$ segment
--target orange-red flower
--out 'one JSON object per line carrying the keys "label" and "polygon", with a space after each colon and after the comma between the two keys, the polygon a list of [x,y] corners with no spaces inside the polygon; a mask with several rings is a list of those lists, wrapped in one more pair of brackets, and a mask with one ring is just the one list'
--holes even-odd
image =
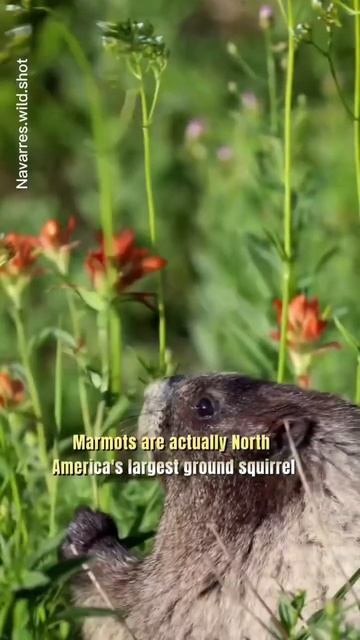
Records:
{"label": "orange-red flower", "polygon": [[12,278],[16,278],[21,275],[31,273],[34,264],[37,258],[37,241],[36,237],[12,233],[8,233],[4,238],[3,243],[9,252],[9,260],[0,269],[0,275],[4,274]]}
{"label": "orange-red flower", "polygon": [[69,258],[71,249],[77,244],[73,242],[70,242],[71,236],[76,226],[76,219],[71,215],[65,228],[62,228],[61,224],[56,220],[52,219],[48,220],[42,228],[38,238],[39,245],[45,257],[54,262],[62,273],[67,273]]}
{"label": "orange-red flower", "polygon": [[5,408],[12,408],[17,406],[23,402],[25,395],[24,386],[21,380],[12,378],[5,370],[0,373],[0,407]]}
{"label": "orange-red flower", "polygon": [[[293,298],[289,305],[287,328],[287,339],[290,346],[297,346],[304,345],[315,342],[321,337],[327,326],[327,321],[321,318],[319,302],[317,298],[309,299],[303,294],[299,294]],[[277,320],[279,327],[281,327],[282,313],[282,300],[274,300],[274,306],[277,312]],[[280,339],[280,331],[277,331],[272,334],[275,339]]]}
{"label": "orange-red flower", "polygon": [[311,379],[309,375],[307,374],[300,374],[297,379],[297,383],[299,386],[300,387],[304,389],[309,389],[311,383]]}
{"label": "orange-red flower", "polygon": [[9,297],[12,299],[16,306],[20,305],[21,296],[24,289],[29,283],[34,275],[39,272],[33,268],[38,256],[38,241],[36,237],[19,234],[8,233],[2,241],[2,251],[6,253],[5,258],[2,260],[0,268],[0,281]]}
{"label": "orange-red flower", "polygon": [[41,247],[46,250],[59,250],[69,246],[71,236],[76,227],[76,220],[74,216],[71,216],[65,228],[62,228],[59,222],[53,219],[48,220],[42,228],[39,237],[39,242]]}
{"label": "orange-red flower", "polygon": [[[165,267],[167,263],[165,259],[158,255],[150,255],[148,249],[135,246],[135,235],[134,231],[130,229],[126,229],[113,237],[113,242],[112,255],[109,259],[111,265],[115,272],[115,281],[114,285],[117,292],[123,292],[132,284],[146,275],[159,270]],[[103,238],[101,238],[100,246],[88,254],[85,263],[86,268],[94,285],[97,290],[102,291],[106,280],[107,259],[105,251],[105,247]]]}
{"label": "orange-red flower", "polygon": [[[339,343],[333,342],[319,345],[318,342],[327,328],[328,323],[321,315],[318,298],[309,299],[303,294],[299,294],[291,300],[289,305],[286,338],[289,356],[295,376],[299,385],[304,388],[309,388],[311,381],[309,373],[312,365],[313,357],[318,355],[328,350],[340,347]],[[279,327],[281,327],[283,305],[280,300],[275,300],[274,304],[277,314],[277,322]],[[280,340],[281,333],[278,329],[277,331],[272,332],[272,337],[277,340]]]}

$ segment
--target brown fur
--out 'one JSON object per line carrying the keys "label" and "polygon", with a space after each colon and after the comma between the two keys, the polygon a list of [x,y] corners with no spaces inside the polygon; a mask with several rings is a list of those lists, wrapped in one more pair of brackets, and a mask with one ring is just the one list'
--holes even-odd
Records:
{"label": "brown fur", "polygon": [[[229,477],[167,477],[164,512],[152,554],[138,563],[120,544],[115,536],[111,519],[87,510],[81,512],[70,528],[65,554],[68,558],[74,551],[95,556],[93,571],[114,606],[127,611],[127,627],[111,618],[88,619],[84,625],[84,637],[88,640],[214,640],[231,640],[267,638],[269,634],[259,620],[269,628],[274,625],[269,611],[275,611],[281,589],[288,591],[307,590],[306,616],[319,609],[344,583],[360,565],[360,409],[332,395],[303,391],[295,387],[251,380],[236,374],[215,375],[173,379],[153,386],[147,394],[140,424],[140,431],[168,435],[218,433],[222,435],[267,433],[272,437],[272,456],[282,459],[292,456],[283,424],[288,424],[299,455],[311,496],[305,491],[300,476],[271,476],[255,478],[237,475]],[[106,606],[93,585],[86,576],[76,588],[76,602],[82,606]],[[207,420],[198,418],[196,405],[202,397],[212,398],[216,406],[216,414]],[[175,457],[213,459],[234,455],[240,460],[244,453],[180,453]],[[353,604],[356,596],[353,592],[348,595],[348,603]],[[355,608],[353,618],[360,623],[360,615]]]}

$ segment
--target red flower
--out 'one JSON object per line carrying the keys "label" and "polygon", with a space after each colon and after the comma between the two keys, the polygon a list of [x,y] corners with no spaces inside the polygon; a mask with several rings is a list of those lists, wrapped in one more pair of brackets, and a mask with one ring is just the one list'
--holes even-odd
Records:
{"label": "red flower", "polygon": [[299,376],[298,375],[297,382],[298,386],[304,389],[308,389],[310,388],[311,380],[310,376],[307,374],[303,374]]}
{"label": "red flower", "polygon": [[[321,318],[320,311],[319,302],[317,298],[307,299],[304,294],[300,294],[293,298],[289,305],[287,329],[287,338],[289,346],[296,346],[305,345],[317,341],[326,329],[328,323]],[[277,323],[281,328],[282,310],[282,300],[274,300],[274,306],[277,312]],[[276,331],[272,333],[274,339],[280,340],[280,332]]]}
{"label": "red flower", "polygon": [[5,236],[3,242],[9,253],[9,258],[5,265],[0,268],[0,275],[4,274],[12,278],[16,278],[21,275],[31,273],[32,268],[37,259],[37,240],[35,237],[12,233],[10,233]]}
{"label": "red flower", "polygon": [[76,226],[76,220],[72,215],[69,219],[66,227],[62,228],[60,224],[57,220],[52,219],[46,222],[39,235],[38,241],[44,255],[46,257],[57,265],[60,272],[64,274],[68,271],[69,258],[71,249],[77,244],[69,241]]}
{"label": "red flower", "polygon": [[76,220],[72,215],[68,221],[67,226],[63,229],[58,221],[53,219],[46,222],[44,226],[43,226],[39,235],[39,241],[40,245],[45,251],[48,250],[58,251],[61,249],[70,247],[70,238],[76,226]]}
{"label": "red flower", "polygon": [[0,407],[5,408],[15,407],[22,403],[25,395],[24,390],[24,385],[20,380],[11,378],[7,372],[3,371],[4,372],[0,372]]}
{"label": "red flower", "polygon": [[[135,246],[135,235],[133,230],[127,229],[113,237],[113,248],[112,255],[109,259],[113,268],[115,269],[115,287],[118,292],[122,292],[132,284],[146,275],[164,268],[167,263],[165,259],[158,255],[149,255],[149,250],[145,248],[140,248]],[[86,268],[96,289],[102,290],[106,281],[107,258],[105,252],[104,240],[101,237],[101,244],[96,250],[89,252],[85,262]]]}
{"label": "red flower", "polygon": [[[337,342],[332,342],[319,346],[317,343],[328,326],[328,322],[321,317],[319,302],[317,298],[309,299],[303,294],[299,294],[291,300],[289,305],[286,338],[288,349],[288,353],[297,382],[301,388],[309,388],[311,381],[309,373],[312,363],[314,357],[328,350],[341,347]],[[275,299],[274,304],[277,314],[277,323],[281,329],[282,313],[282,302]],[[272,337],[280,341],[281,333],[278,329],[277,331],[272,332]]]}

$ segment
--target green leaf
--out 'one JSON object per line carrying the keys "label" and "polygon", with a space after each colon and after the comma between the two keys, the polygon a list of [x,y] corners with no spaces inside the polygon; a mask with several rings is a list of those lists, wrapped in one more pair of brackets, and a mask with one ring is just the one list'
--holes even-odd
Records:
{"label": "green leaf", "polygon": [[42,544],[40,549],[36,552],[30,557],[29,564],[30,568],[33,568],[47,555],[58,549],[58,548],[65,536],[65,531],[61,531],[58,535]]}
{"label": "green leaf", "polygon": [[260,277],[265,289],[265,295],[272,295],[275,288],[274,276],[279,275],[281,267],[278,258],[270,249],[271,245],[265,242],[253,234],[248,234],[245,238],[248,251],[250,255],[250,265],[256,270]]}
{"label": "green leaf", "polygon": [[117,402],[113,405],[109,411],[107,416],[103,424],[103,434],[109,429],[113,426],[118,425],[121,420],[125,414],[129,406],[129,399],[125,396],[121,396]]}
{"label": "green leaf", "polygon": [[[299,634],[296,636],[296,640],[306,640],[310,637],[310,633],[309,629],[315,625],[319,625],[326,617],[326,607],[325,607],[313,613],[306,623],[307,628],[301,630]],[[349,579],[336,593],[330,602],[334,603],[342,601],[356,583],[360,578],[360,567]]]}
{"label": "green leaf", "polygon": [[274,232],[269,230],[270,229],[264,229],[264,231],[269,241],[274,247],[281,260],[283,261],[287,258],[286,257],[283,246],[279,237]]}
{"label": "green leaf", "polygon": [[33,351],[41,346],[50,339],[54,340],[59,341],[72,350],[74,350],[77,348],[77,344],[75,338],[68,332],[64,330],[57,327],[47,327],[40,332],[36,335],[31,338],[29,342],[29,349]]}
{"label": "green leaf", "polygon": [[53,584],[57,583],[65,578],[68,578],[79,570],[84,562],[84,558],[79,556],[79,557],[63,560],[57,563],[46,569],[46,575],[49,577]]}
{"label": "green leaf", "polygon": [[58,453],[60,454],[72,447],[72,444],[73,440],[72,436],[68,436],[70,437],[64,438],[58,442]]}
{"label": "green leaf", "polygon": [[40,571],[33,570],[29,570],[24,572],[21,576],[20,580],[18,584],[18,588],[29,590],[47,585],[49,582],[49,577],[44,573]]}
{"label": "green leaf", "polygon": [[305,605],[306,597],[306,592],[304,591],[298,591],[293,597],[291,601],[292,606],[298,614],[302,614],[301,613]]}
{"label": "green leaf", "polygon": [[4,478],[8,478],[11,474],[13,471],[8,463],[4,458],[0,458],[0,476]]}
{"label": "green leaf", "polygon": [[337,328],[343,337],[346,343],[351,347],[358,351],[360,350],[360,344],[357,340],[344,326],[337,317],[334,317],[334,321]]}
{"label": "green leaf", "polygon": [[86,372],[91,383],[94,388],[101,391],[106,391],[106,387],[104,389],[103,378],[100,372],[96,370],[89,367],[86,367]]}
{"label": "green leaf", "polygon": [[32,599],[36,597],[41,596],[55,586],[65,581],[73,575],[78,572],[85,558],[77,557],[77,558],[66,560],[55,564],[48,568],[43,570],[43,575],[44,573],[47,579],[46,584],[40,584],[29,587],[23,587],[16,589],[15,594],[17,599],[25,598],[26,599]]}
{"label": "green leaf", "polygon": [[288,594],[283,594],[281,597],[278,608],[279,615],[281,623],[284,627],[289,633],[293,630],[297,622],[298,618],[298,614],[292,605],[292,603]]}
{"label": "green leaf", "polygon": [[326,250],[319,259],[314,268],[314,274],[316,274],[320,272],[328,263],[338,252],[339,250],[337,246],[333,246]]}
{"label": "green leaf", "polygon": [[6,599],[6,603],[1,605],[0,612],[0,640],[12,638],[12,620],[14,608],[16,602],[12,595]]}
{"label": "green leaf", "polygon": [[93,291],[88,290],[82,287],[77,287],[76,290],[79,296],[87,306],[96,311],[102,311],[106,305],[106,301],[97,293]]}

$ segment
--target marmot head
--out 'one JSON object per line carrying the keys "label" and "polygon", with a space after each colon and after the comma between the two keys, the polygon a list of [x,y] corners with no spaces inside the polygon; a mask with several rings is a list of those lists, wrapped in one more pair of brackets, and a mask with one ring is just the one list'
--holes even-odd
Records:
{"label": "marmot head", "polygon": [[238,459],[270,458],[281,459],[289,458],[292,454],[287,431],[289,431],[302,463],[304,470],[309,477],[318,479],[331,468],[339,467],[345,473],[350,470],[349,460],[353,461],[360,458],[360,408],[330,394],[303,390],[294,386],[255,380],[238,374],[221,374],[194,376],[177,376],[152,384],[146,392],[143,410],[139,423],[141,434],[170,436],[219,434],[230,437],[234,434],[250,436],[267,434],[270,438],[271,446],[269,451],[227,452],[223,454],[216,452],[203,452],[194,454],[176,452],[176,458],[186,458],[219,459],[229,455]]}

